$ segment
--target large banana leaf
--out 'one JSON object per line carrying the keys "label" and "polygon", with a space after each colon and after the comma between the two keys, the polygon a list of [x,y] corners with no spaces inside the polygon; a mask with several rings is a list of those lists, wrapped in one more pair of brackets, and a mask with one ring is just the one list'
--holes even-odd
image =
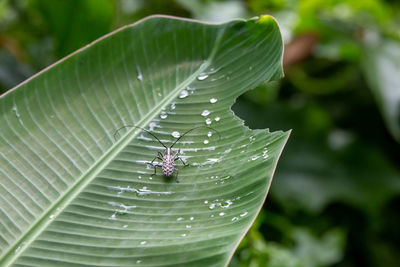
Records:
{"label": "large banana leaf", "polygon": [[[121,29],[82,49],[45,70],[2,96],[0,103],[1,112],[0,163],[0,266],[151,266],[222,266],[227,264],[235,248],[255,218],[265,199],[279,155],[288,136],[288,132],[270,132],[266,130],[249,130],[229,109],[239,95],[264,81],[281,77],[282,41],[277,24],[273,18],[265,16],[247,21],[237,20],[217,25],[160,16],[155,16]],[[160,172],[151,178],[153,170],[147,163],[164,147],[150,134],[135,128],[124,128],[114,137],[115,130],[125,125],[134,125],[146,128],[168,146],[187,130],[197,126],[209,126],[215,129],[199,128],[187,134],[174,147],[174,154],[180,149],[180,156],[190,164],[187,168],[177,161],[180,183],[176,183],[174,178],[164,178]]]}

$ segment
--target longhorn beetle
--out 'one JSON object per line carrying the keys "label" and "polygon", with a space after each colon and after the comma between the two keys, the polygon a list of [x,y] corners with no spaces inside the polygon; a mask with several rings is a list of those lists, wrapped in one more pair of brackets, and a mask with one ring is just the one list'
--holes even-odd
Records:
{"label": "longhorn beetle", "polygon": [[[167,177],[171,177],[174,171],[176,171],[176,182],[179,183],[178,176],[179,170],[175,166],[175,161],[179,159],[183,163],[184,167],[189,166],[182,158],[178,156],[180,149],[174,154],[172,152],[172,147],[183,137],[190,132],[196,129],[201,128],[208,128],[218,133],[219,137],[221,137],[220,133],[212,127],[206,126],[198,126],[190,129],[183,134],[176,140],[173,143],[169,148],[155,135],[149,131],[145,129],[138,126],[132,125],[126,125],[116,130],[114,134],[114,139],[117,140],[116,135],[122,128],[132,127],[140,129],[148,133],[154,137],[165,149],[165,153],[164,155],[159,151],[155,157],[150,163],[154,168],[154,173],[150,177],[156,175],[156,167],[161,167],[163,174]],[[159,164],[154,164],[154,160],[158,159],[162,161],[161,165]]]}

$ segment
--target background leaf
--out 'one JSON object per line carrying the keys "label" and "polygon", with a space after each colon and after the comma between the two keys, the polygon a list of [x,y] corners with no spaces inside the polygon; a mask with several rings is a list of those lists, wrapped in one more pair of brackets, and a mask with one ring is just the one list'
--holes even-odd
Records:
{"label": "background leaf", "polygon": [[[377,40],[369,42],[366,48],[365,58],[363,64],[366,79],[370,84],[371,89],[374,94],[380,108],[386,121],[387,127],[395,139],[400,143],[400,79],[399,75],[400,71],[400,42],[388,39],[384,40]],[[379,38],[376,35],[375,38]]]}
{"label": "background leaf", "polygon": [[[58,266],[130,266],[134,265],[219,266],[227,263],[239,241],[251,224],[265,199],[277,161],[288,135],[282,132],[270,133],[264,130],[250,131],[233,114],[229,108],[240,94],[266,80],[281,77],[282,41],[277,24],[270,16],[247,21],[236,20],[223,24],[215,25],[163,17],[154,17],[124,28],[63,60],[4,95],[0,102],[1,113],[0,162],[1,168],[0,221],[0,265]],[[163,147],[148,135],[134,128],[126,130],[116,142],[113,137],[116,129],[131,124],[146,127],[153,132],[167,145],[185,131],[199,125],[211,126],[220,132],[221,137],[205,128],[192,131],[174,147],[191,166],[185,168],[179,167],[180,184],[160,176],[149,177],[153,170],[146,165]]]}

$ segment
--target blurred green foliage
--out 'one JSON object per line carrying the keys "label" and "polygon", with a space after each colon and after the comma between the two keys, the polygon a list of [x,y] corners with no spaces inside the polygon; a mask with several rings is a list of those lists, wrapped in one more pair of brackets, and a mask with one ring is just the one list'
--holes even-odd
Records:
{"label": "blurred green foliage", "polygon": [[398,208],[400,201],[400,73],[400,2],[379,0],[179,0],[172,1],[158,0],[2,0],[0,4],[0,93],[4,92],[55,61],[114,29],[152,14],[167,14],[211,21],[222,21],[237,17],[249,17],[262,14],[273,14],[280,23],[286,45],[284,64],[286,77],[279,81],[262,85],[239,98],[233,109],[250,128],[293,129],[292,135],[279,163],[267,203],[232,259],[231,266],[347,266],[400,266],[400,215]]}

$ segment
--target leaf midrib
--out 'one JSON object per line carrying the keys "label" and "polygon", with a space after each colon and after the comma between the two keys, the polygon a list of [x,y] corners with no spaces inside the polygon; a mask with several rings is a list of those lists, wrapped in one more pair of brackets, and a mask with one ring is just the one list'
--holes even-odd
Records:
{"label": "leaf midrib", "polygon": [[[103,156],[96,160],[92,165],[68,190],[43,213],[26,231],[3,255],[2,259],[0,259],[0,266],[12,265],[25,250],[47,227],[83,190],[125,147],[140,133],[136,128],[132,128],[106,151]],[[139,121],[136,125],[144,128],[158,115],[162,108],[166,106],[176,99],[180,92],[196,80],[197,76],[211,65],[222,39],[225,30],[225,26],[217,32],[217,37],[208,59],[203,62],[197,70],[174,89],[166,97],[146,113],[149,114]],[[50,215],[56,215],[52,220],[48,219]],[[87,48],[97,43],[97,41],[86,47]]]}

